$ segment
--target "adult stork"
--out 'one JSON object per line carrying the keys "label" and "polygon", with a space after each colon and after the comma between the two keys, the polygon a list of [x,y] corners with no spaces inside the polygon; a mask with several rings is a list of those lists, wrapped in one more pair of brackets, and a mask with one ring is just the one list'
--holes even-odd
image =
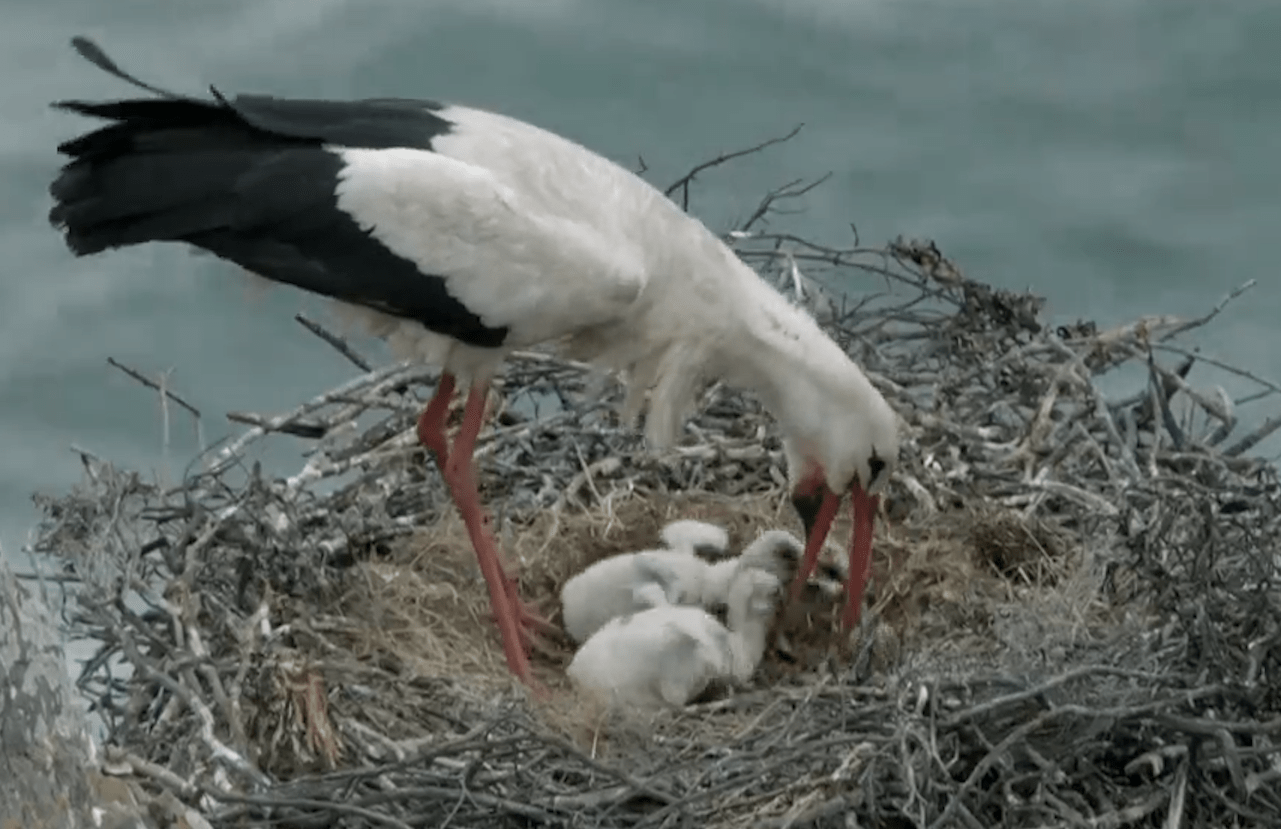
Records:
{"label": "adult stork", "polygon": [[[151,94],[147,97],[103,102],[62,101],[56,107],[111,122],[58,146],[69,159],[53,183],[51,221],[77,256],[154,241],[183,242],[222,257],[259,276],[333,298],[388,340],[396,354],[442,366],[441,378],[417,425],[418,438],[434,454],[479,558],[511,671],[531,685],[527,629],[541,621],[521,601],[485,523],[471,463],[491,380],[508,351],[556,342],[564,354],[619,373],[627,387],[622,413],[633,423],[643,411],[645,437],[654,448],[671,444],[702,387],[715,380],[754,391],[780,424],[793,501],[807,535],[806,558],[791,592],[795,597],[813,568],[842,497],[850,492],[854,521],[845,623],[857,620],[871,548],[873,513],[899,452],[895,413],[864,374],[806,313],[792,306],[703,225],[638,176],[565,138],[499,114],[421,99],[313,100],[252,95],[188,97],[153,87],[124,72],[91,41],[76,37],[72,46],[94,65]],[[467,389],[463,419],[451,446],[446,437],[446,416],[456,385]]]}

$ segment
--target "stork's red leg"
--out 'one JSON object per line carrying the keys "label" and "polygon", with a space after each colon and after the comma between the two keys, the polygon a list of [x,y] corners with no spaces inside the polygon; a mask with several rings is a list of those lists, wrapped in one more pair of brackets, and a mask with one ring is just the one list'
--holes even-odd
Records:
{"label": "stork's red leg", "polygon": [[507,573],[500,559],[496,544],[487,527],[487,522],[480,505],[472,460],[473,451],[483,418],[487,397],[488,383],[481,383],[473,386],[468,395],[462,423],[445,463],[444,476],[464,521],[490,592],[491,603],[499,628],[508,665],[514,674],[536,690],[542,690],[533,677],[528,657],[522,641],[522,630],[538,617],[519,601],[515,582]]}
{"label": "stork's red leg", "polygon": [[448,459],[449,452],[446,432],[446,425],[449,405],[455,388],[455,378],[452,373],[442,372],[434,394],[418,421],[417,428],[417,435],[421,443],[432,452],[443,475]]}
{"label": "stork's red leg", "polygon": [[[475,443],[483,420],[487,391],[487,387],[477,386],[469,395],[464,414],[464,421],[450,451],[451,456],[457,452],[460,456],[460,465],[464,462],[475,492],[474,467],[471,461]],[[533,638],[530,634],[531,627],[545,634],[555,634],[559,630],[520,597],[517,580],[509,576],[499,557],[500,568],[503,572],[505,586],[520,624],[522,638],[526,644],[533,644]],[[481,512],[482,528],[488,525],[488,517]],[[487,537],[493,542],[492,535],[486,533]],[[480,500],[477,495],[478,510]]]}

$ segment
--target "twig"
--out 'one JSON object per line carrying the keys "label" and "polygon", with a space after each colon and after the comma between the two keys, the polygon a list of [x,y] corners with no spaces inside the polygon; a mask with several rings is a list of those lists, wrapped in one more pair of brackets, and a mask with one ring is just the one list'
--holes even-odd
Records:
{"label": "twig", "polygon": [[183,408],[197,419],[202,418],[199,410],[180,396],[173,392],[163,388],[161,384],[147,377],[140,372],[125,365],[108,356],[107,363],[143,385],[162,394],[166,398]]}
{"label": "twig", "polygon": [[322,423],[305,421],[280,422],[254,413],[233,411],[226,413],[227,420],[255,427],[266,433],[276,432],[306,439],[318,440],[325,437],[328,431],[328,426]]}
{"label": "twig", "polygon": [[209,786],[201,786],[201,791],[209,797],[222,802],[240,803],[279,809],[296,809],[326,812],[362,818],[378,825],[387,826],[393,829],[411,829],[410,824],[376,811],[358,806],[335,801],[301,798],[282,797],[271,795],[247,795],[228,792]]}
{"label": "twig", "polygon": [[352,363],[365,372],[372,371],[372,365],[363,357],[355,351],[346,339],[330,331],[300,312],[295,314],[295,320],[312,333],[330,345]]}
{"label": "twig", "polygon": [[759,152],[771,146],[789,141],[799,133],[805,124],[800,123],[785,135],[768,139],[745,149],[723,153],[708,161],[698,164],[683,176],[675,181],[664,190],[664,194],[670,197],[678,190],[682,191],[681,207],[687,211],[689,207],[689,188],[698,174],[707,170],[721,165],[729,161]]}
{"label": "twig", "polygon": [[1188,331],[1205,325],[1219,315],[1226,307],[1230,303],[1257,285],[1255,279],[1250,279],[1234,289],[1226,295],[1207,313],[1200,317],[1177,324],[1155,339],[1159,342],[1164,342]]}
{"label": "twig", "polygon": [[1268,418],[1255,429],[1224,450],[1222,454],[1227,457],[1236,457],[1249,450],[1281,428],[1281,414]]}

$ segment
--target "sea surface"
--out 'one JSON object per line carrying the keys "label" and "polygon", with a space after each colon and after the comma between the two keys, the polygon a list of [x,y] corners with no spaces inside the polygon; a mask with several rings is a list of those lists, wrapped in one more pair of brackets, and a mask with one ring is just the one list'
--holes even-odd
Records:
{"label": "sea surface", "polygon": [[[1238,0],[1227,4],[1166,0],[457,0],[4,0],[0,40],[0,543],[20,570],[30,566],[21,548],[36,517],[29,494],[65,491],[81,474],[73,443],[119,464],[175,480],[198,447],[190,424],[175,412],[166,446],[156,397],[106,363],[109,357],[152,375],[168,372],[168,385],[202,410],[208,441],[236,430],[222,415],[229,410],[281,411],[351,376],[350,366],[291,319],[298,309],[323,314],[321,305],[287,289],[254,298],[230,267],[171,246],[150,246],[77,261],[47,223],[47,185],[60,163],[53,147],[89,123],[46,106],[53,99],[123,95],[132,91],[81,60],[67,45],[73,34],[89,34],[128,70],[162,86],[197,94],[207,88],[306,96],[424,96],[494,109],[561,132],[628,166],[643,155],[651,181],[665,185],[702,159],[807,125],[790,144],[703,177],[693,210],[717,229],[748,212],[766,189],[794,178],[833,173],[788,227],[820,239],[846,241],[853,221],[866,242],[902,235],[931,237],[976,279],[1045,295],[1054,319],[1091,318],[1106,326],[1144,314],[1198,315],[1247,278],[1259,284],[1198,336],[1206,354],[1281,378],[1281,289],[1276,246],[1281,223],[1281,2]],[[282,442],[266,460],[281,472],[295,469],[302,446]],[[1198,367],[1191,379],[1241,392],[1247,385]],[[1248,422],[1281,410],[1280,395],[1242,409]]]}

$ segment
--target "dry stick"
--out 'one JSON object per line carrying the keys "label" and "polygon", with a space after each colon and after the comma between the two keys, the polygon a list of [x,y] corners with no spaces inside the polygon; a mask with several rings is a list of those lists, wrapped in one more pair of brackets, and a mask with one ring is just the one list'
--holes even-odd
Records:
{"label": "dry stick", "polygon": [[326,436],[328,432],[327,424],[310,421],[295,421],[283,423],[275,423],[271,419],[252,413],[231,411],[226,413],[226,418],[231,421],[255,427],[266,433],[274,432],[306,439],[320,439]]}
{"label": "dry stick", "polygon": [[247,445],[273,431],[280,431],[285,424],[292,423],[338,400],[350,397],[358,391],[374,386],[383,386],[410,383],[429,378],[436,374],[436,370],[430,367],[403,363],[399,363],[384,367],[352,380],[320,395],[284,414],[264,419],[263,423],[245,432],[233,442],[219,450],[216,457],[220,463],[238,458]]}
{"label": "dry stick", "polygon": [[[1208,447],[1216,447],[1229,436],[1237,424],[1237,418],[1235,412],[1235,403],[1222,387],[1216,387],[1215,391],[1220,404],[1229,416],[1229,420],[1225,422],[1220,422],[1212,431],[1205,435],[1203,442]],[[1210,425],[1207,418],[1206,426]]]}
{"label": "dry stick", "polygon": [[675,798],[667,793],[655,788],[650,784],[633,776],[622,770],[611,767],[592,758],[565,740],[549,735],[542,735],[539,739],[569,755],[579,762],[599,773],[615,778],[625,786],[627,790],[650,797],[665,804],[672,802]]}
{"label": "dry stick", "polygon": [[107,363],[146,387],[158,392],[162,398],[162,413],[165,419],[165,440],[167,445],[168,425],[168,416],[164,401],[171,400],[193,416],[198,448],[203,454],[207,446],[203,431],[203,422],[201,412],[182,397],[166,388],[164,384],[152,380],[140,372],[123,364],[111,357],[107,357]]}
{"label": "dry stick", "polygon": [[1281,415],[1274,415],[1265,421],[1257,428],[1224,450],[1222,454],[1227,457],[1236,457],[1247,451],[1281,428]]}
{"label": "dry stick", "polygon": [[327,343],[364,372],[372,372],[372,365],[353,348],[345,338],[329,330],[300,312],[293,317],[309,331]]}
{"label": "dry stick", "polygon": [[200,789],[206,796],[222,802],[237,803],[282,809],[288,808],[328,812],[362,818],[376,824],[391,827],[395,829],[413,829],[410,825],[398,819],[372,810],[335,801],[302,798],[280,797],[269,795],[247,795],[228,792],[203,784]]}
{"label": "dry stick", "polygon": [[1174,451],[1178,452],[1183,451],[1187,439],[1179,426],[1170,408],[1167,384],[1163,378],[1158,377],[1156,364],[1153,356],[1152,349],[1147,348],[1147,360],[1150,376],[1150,385],[1154,408],[1159,411],[1154,412],[1154,417],[1159,417],[1164,425],[1172,440]]}
{"label": "dry stick", "polygon": [[711,160],[698,164],[687,173],[665,189],[664,194],[670,198],[676,190],[682,190],[682,209],[688,210],[689,204],[689,187],[699,173],[721,165],[731,160],[757,153],[771,146],[786,142],[793,138],[800,132],[804,125],[800,123],[785,135],[768,139],[748,148],[721,154]]}
{"label": "dry stick", "polygon": [[1183,816],[1188,778],[1188,764],[1186,760],[1180,763],[1176,778],[1175,789],[1170,798],[1170,805],[1165,824],[1166,829],[1180,829],[1184,825]]}
{"label": "dry stick", "polygon": [[133,642],[132,633],[120,630],[120,643],[132,664],[143,671],[146,676],[166,688],[188,705],[201,723],[201,737],[213,757],[239,772],[259,787],[270,788],[271,780],[241,755],[224,744],[215,736],[215,723],[212,713],[191,689],[154,667],[150,660],[143,657]]}
{"label": "dry stick", "polygon": [[360,802],[369,804],[420,797],[432,797],[438,799],[450,799],[462,796],[476,804],[498,809],[527,818],[549,823],[557,821],[558,817],[546,809],[529,804],[519,803],[513,800],[481,792],[463,790],[462,791],[433,786],[414,786],[399,789],[395,791],[363,798]]}
{"label": "dry stick", "polygon": [[149,378],[140,372],[119,362],[111,357],[107,357],[107,363],[148,388],[156,391],[186,410],[195,418],[200,419],[201,415],[200,411],[180,396],[175,393],[164,388],[163,385]]}
{"label": "dry stick", "polygon": [[103,747],[105,762],[104,772],[110,774],[120,773],[125,767],[130,773],[149,778],[164,788],[183,798],[192,798],[200,789],[195,783],[183,779],[172,771],[115,745],[109,744]]}
{"label": "dry stick", "polygon": [[161,372],[158,386],[162,425],[162,458],[165,470],[169,467],[170,455],[170,416],[166,386],[170,371]]}
{"label": "dry stick", "polygon": [[992,699],[950,716],[945,722],[946,727],[955,727],[967,721],[992,712],[999,708],[1015,705],[1039,697],[1060,686],[1090,676],[1099,674],[1152,681],[1160,681],[1168,678],[1153,673],[1103,665],[1087,665],[1061,674],[1032,688]]}
{"label": "dry stick", "polygon": [[1136,481],[1142,477],[1132,449],[1121,436],[1110,408],[1106,403],[1100,390],[1095,385],[1089,384],[1095,405],[1096,418],[1103,423],[1110,439],[1116,447],[1122,463],[1131,480]]}
{"label": "dry stick", "polygon": [[1222,422],[1227,422],[1232,419],[1229,413],[1220,406],[1218,401],[1212,400],[1196,389],[1192,387],[1178,374],[1154,363],[1155,370],[1166,382],[1190,397],[1207,412]]}
{"label": "dry stick", "polygon": [[1058,719],[1071,716],[1093,719],[1117,719],[1148,715],[1161,709],[1190,703],[1197,699],[1222,693],[1226,689],[1219,684],[1184,692],[1176,696],[1164,698],[1148,703],[1131,706],[1119,706],[1103,709],[1095,709],[1080,705],[1066,705],[1044,712],[1037,717],[1012,731],[983,757],[950,800],[942,814],[930,825],[929,829],[940,829],[952,815],[963,797],[992,766],[1004,754],[1016,743],[1040,728]]}
{"label": "dry stick", "polygon": [[[774,204],[784,199],[794,199],[802,197],[831,178],[832,173],[828,172],[810,182],[805,182],[800,179],[794,180],[772,190],[764,197],[747,219],[738,225],[731,235],[748,233],[754,225],[775,210]],[[794,136],[799,131],[799,127],[786,137],[777,140],[783,141]]]}
{"label": "dry stick", "polygon": [[1164,342],[1190,330],[1203,326],[1219,315],[1229,303],[1254,287],[1257,283],[1255,279],[1250,279],[1227,294],[1206,314],[1198,318],[1179,323],[1157,338],[1157,342]]}

